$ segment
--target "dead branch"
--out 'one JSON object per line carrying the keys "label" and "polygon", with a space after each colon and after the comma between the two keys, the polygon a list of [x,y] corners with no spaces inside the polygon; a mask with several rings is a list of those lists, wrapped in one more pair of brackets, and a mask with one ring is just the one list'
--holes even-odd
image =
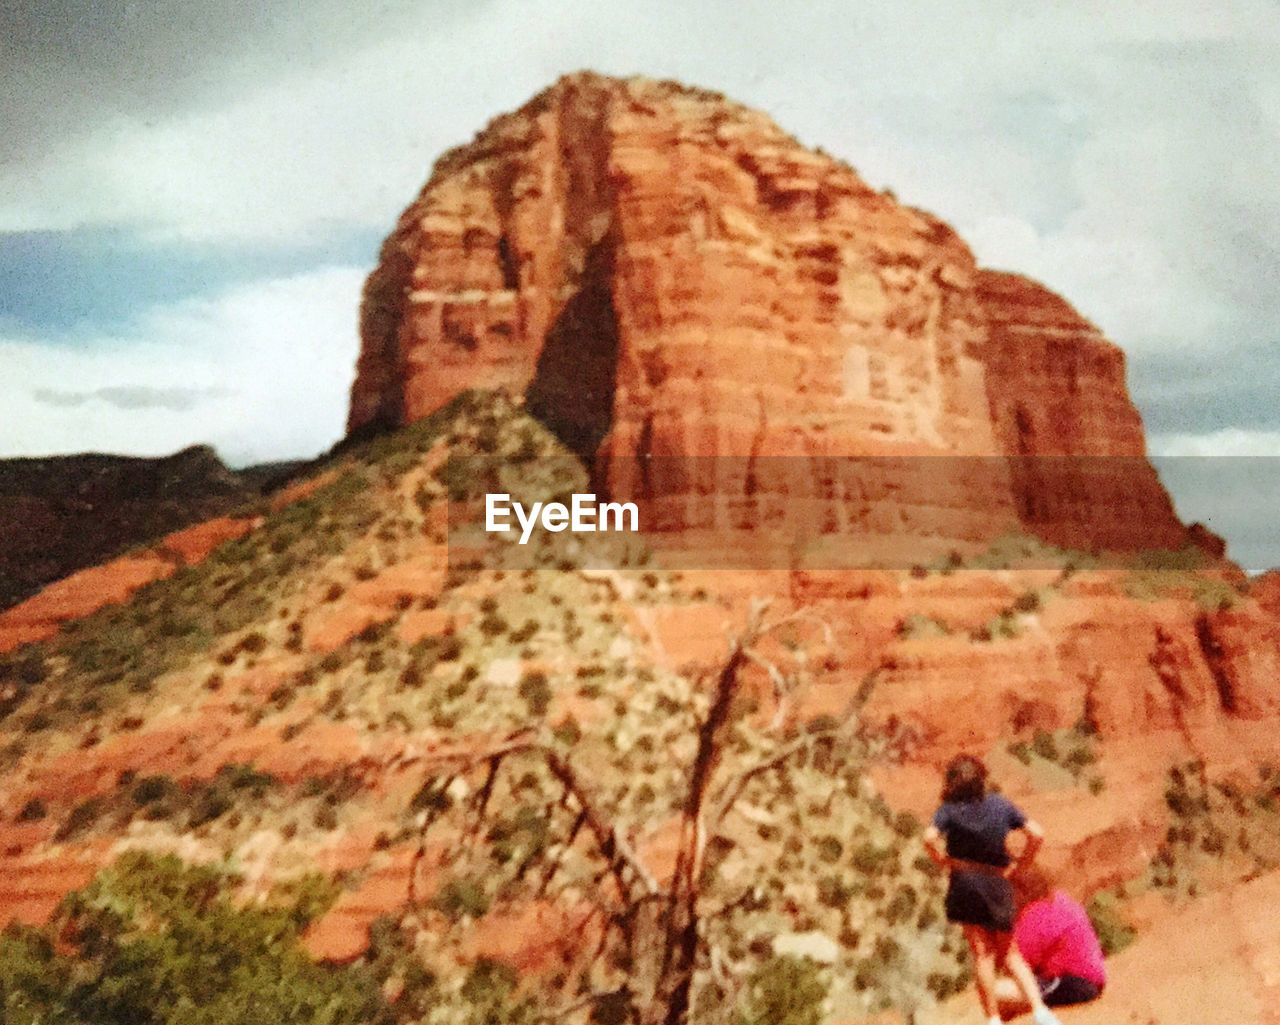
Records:
{"label": "dead branch", "polygon": [[803,735],[769,756],[736,775],[722,787],[720,799],[715,802],[715,810],[710,817],[712,828],[716,828],[733,808],[751,782],[760,776],[783,765],[795,756],[813,749],[817,742],[839,737],[850,732],[851,720],[845,719],[831,727],[814,730]]}
{"label": "dead branch", "polygon": [[[696,742],[680,807],[679,836],[671,881],[660,883],[638,857],[613,814],[581,776],[570,758],[536,730],[522,730],[480,749],[441,751],[421,757],[421,763],[452,780],[484,768],[484,781],[464,806],[463,836],[479,837],[500,773],[509,758],[537,758],[560,789],[559,799],[548,803],[546,813],[560,829],[569,824],[565,841],[529,854],[517,867],[517,877],[535,883],[537,896],[562,895],[581,886],[592,909],[585,922],[602,916],[591,964],[612,953],[610,969],[627,973],[623,987],[591,992],[543,1016],[549,1019],[565,1018],[607,999],[625,1000],[639,1025],[685,1025],[691,1012],[695,970],[705,953],[716,981],[731,986],[734,973],[719,950],[708,948],[704,925],[745,906],[754,896],[752,887],[707,916],[701,910],[704,865],[709,840],[754,781],[833,738],[854,733],[851,726],[869,696],[874,679],[864,680],[843,718],[834,725],[805,733],[725,781],[717,781],[741,690],[742,667],[755,664],[766,672],[782,710],[792,684],[782,665],[756,650],[763,638],[797,622],[814,621],[830,644],[831,632],[826,623],[802,609],[767,622],[768,602],[755,602],[718,671],[705,715],[694,714]],[[570,880],[564,866],[580,835],[589,837],[590,880]],[[424,820],[413,873],[427,853],[426,833],[439,817],[434,809]],[[612,879],[616,892],[606,894],[605,881]]]}
{"label": "dead branch", "polygon": [[645,893],[658,893],[658,884],[617,827],[611,822],[569,761],[551,745],[528,732],[481,751],[440,752],[427,759],[428,764],[459,766],[458,775],[487,762],[495,774],[505,758],[520,755],[534,755],[542,759],[553,776],[573,798],[585,816],[585,823],[593,835],[598,849],[611,869],[624,899],[632,897],[632,881],[627,876],[627,869]]}

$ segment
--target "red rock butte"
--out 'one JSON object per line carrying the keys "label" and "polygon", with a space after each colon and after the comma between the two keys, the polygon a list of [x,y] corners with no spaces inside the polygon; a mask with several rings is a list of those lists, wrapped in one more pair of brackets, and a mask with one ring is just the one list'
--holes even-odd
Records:
{"label": "red rock butte", "polygon": [[[949,225],[868,186],[848,165],[798,144],[764,115],[707,92],[664,82],[576,74],[559,82],[439,160],[425,188],[399,219],[365,288],[361,316],[362,345],[348,423],[351,432],[413,422],[469,388],[499,388],[519,396],[580,455],[600,461],[611,494],[653,502],[666,529],[766,526],[779,509],[814,502],[825,533],[892,534],[979,541],[1016,528],[1068,546],[1123,549],[1182,546],[1188,537],[1146,456],[1142,422],[1126,391],[1123,353],[1060,297],[1024,277],[982,269]],[[731,457],[698,461],[700,468],[653,481],[646,458]],[[773,456],[808,457],[775,461],[774,480],[764,479],[753,461]]]}

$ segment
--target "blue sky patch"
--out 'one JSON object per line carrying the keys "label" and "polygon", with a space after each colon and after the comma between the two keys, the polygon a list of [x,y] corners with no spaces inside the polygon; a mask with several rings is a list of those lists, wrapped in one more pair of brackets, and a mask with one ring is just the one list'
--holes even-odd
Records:
{"label": "blue sky patch", "polygon": [[265,248],[260,245],[196,247],[189,243],[154,242],[129,229],[96,227],[64,231],[0,233],[0,314],[6,326],[38,341],[43,334],[74,335],[126,325],[148,308],[215,293],[239,284],[292,275],[331,265],[373,266],[382,232],[349,232],[323,243]]}

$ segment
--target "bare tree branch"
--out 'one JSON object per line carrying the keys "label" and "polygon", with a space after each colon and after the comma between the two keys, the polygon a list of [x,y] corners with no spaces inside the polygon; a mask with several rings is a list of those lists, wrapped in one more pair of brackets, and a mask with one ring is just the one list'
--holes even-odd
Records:
{"label": "bare tree branch", "polygon": [[813,749],[817,742],[839,737],[850,732],[850,719],[844,719],[834,726],[811,731],[799,737],[772,754],[736,775],[721,788],[720,797],[715,803],[715,809],[710,817],[711,829],[717,828],[738,801],[749,784],[755,779],[771,770],[779,768],[796,755]]}
{"label": "bare tree branch", "polygon": [[621,869],[628,869],[646,893],[658,893],[658,884],[622,834],[599,806],[590,790],[582,781],[571,763],[556,748],[527,732],[480,751],[438,752],[427,759],[428,763],[464,766],[460,773],[484,763],[495,765],[508,756],[531,754],[542,758],[552,775],[571,795],[586,817],[586,824],[593,834],[598,848],[607,862],[615,868],[614,874],[624,898],[629,897],[632,884]]}
{"label": "bare tree branch", "polygon": [[[795,685],[785,669],[786,657],[771,658],[756,649],[764,638],[798,622],[816,623],[829,645],[832,634],[826,623],[802,609],[767,622],[768,601],[755,601],[718,670],[705,714],[693,713],[696,744],[686,772],[673,874],[660,882],[637,855],[612,808],[596,794],[564,751],[550,743],[545,733],[530,728],[494,741],[420,756],[422,765],[453,780],[485,768],[484,780],[462,809],[464,837],[479,837],[495,795],[498,778],[509,758],[537,758],[561,792],[543,810],[554,830],[565,831],[562,843],[538,845],[516,867],[516,880],[527,880],[538,898],[588,901],[591,910],[579,923],[584,934],[600,916],[599,934],[588,941],[594,949],[589,958],[595,990],[543,1015],[557,1021],[611,998],[625,1001],[636,1025],[685,1025],[692,1011],[694,972],[707,967],[715,984],[729,990],[742,983],[723,952],[708,943],[705,926],[747,905],[756,894],[752,887],[708,915],[701,910],[708,843],[752,782],[836,737],[855,735],[853,724],[871,692],[874,674],[864,680],[838,724],[814,730],[781,745],[766,757],[723,781],[718,779],[739,705],[743,667],[753,665],[765,670],[777,698],[779,718]],[[434,811],[425,817],[413,874],[427,855],[427,831],[439,818]],[[587,870],[575,874],[565,869],[570,856],[587,858]],[[610,990],[599,972],[622,973],[623,984]]]}

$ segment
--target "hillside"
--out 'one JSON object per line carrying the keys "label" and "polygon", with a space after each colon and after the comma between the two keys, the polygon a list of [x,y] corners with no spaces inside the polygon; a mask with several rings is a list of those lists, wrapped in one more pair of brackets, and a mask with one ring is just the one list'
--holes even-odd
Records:
{"label": "hillside", "polygon": [[[456,846],[484,771],[448,778],[437,761],[534,728],[585,776],[640,857],[661,873],[709,684],[753,594],[811,612],[834,631],[801,629],[770,657],[796,656],[780,721],[773,687],[762,670],[746,676],[753,699],[738,711],[726,774],[774,751],[867,691],[858,730],[824,756],[817,747],[784,775],[762,778],[728,822],[711,891],[755,893],[712,939],[728,984],[699,973],[703,1007],[728,998],[754,973],[789,970],[770,951],[815,951],[831,989],[832,1012],[846,1019],[885,1006],[927,1006],[964,986],[957,942],[938,919],[939,885],[920,856],[918,816],[894,812],[869,787],[866,770],[899,809],[913,807],[916,777],[955,743],[938,729],[965,729],[942,704],[911,698],[912,684],[928,687],[930,657],[963,657],[993,682],[1083,613],[1108,594],[1110,607],[1169,624],[1209,603],[1221,617],[1248,615],[1248,600],[1213,577],[1188,570],[1079,570],[1048,583],[1036,610],[1024,603],[996,634],[982,633],[992,608],[1046,572],[995,567],[836,576],[854,593],[796,598],[785,574],[671,573],[654,568],[589,569],[562,549],[542,553],[547,567],[516,572],[448,559],[446,500],[497,482],[457,473],[458,460],[484,458],[512,493],[531,498],[576,486],[544,468],[570,466],[547,431],[499,396],[465,396],[432,418],[344,453],[250,533],[168,578],[5,658],[3,884],[0,907],[8,918],[36,923],[125,850],[176,852],[187,864],[230,863],[243,877],[241,893],[265,894],[318,877],[329,888],[304,941],[318,955],[401,979],[410,950],[436,981],[394,1012],[430,1004],[437,1020],[467,1020],[477,964],[508,965],[534,980],[535,1000],[570,1001],[579,980],[554,966],[579,964],[582,904],[594,867],[565,858],[550,892],[526,874],[573,821],[536,765],[497,782],[485,842]],[[990,724],[993,762],[1005,782],[1053,829],[1051,857],[1073,862],[1081,889],[1142,879],[1159,864],[1169,767],[1212,736],[1232,737],[1233,750],[1210,750],[1215,773],[1234,773],[1269,741],[1270,721],[1253,729],[1242,705],[1227,719],[1197,696],[1190,662],[1168,725],[1113,722],[1104,699],[1097,733],[1042,741],[1043,729],[1074,721],[1076,709],[1043,709]],[[1203,885],[1217,886],[1277,861],[1247,861]],[[875,619],[895,624],[882,648],[863,650]],[[949,637],[919,624],[947,608]],[[1007,678],[990,686],[997,705],[1020,688]],[[423,814],[442,815],[423,841]],[[1055,620],[1048,610],[1080,605]]]}
{"label": "hillside", "polygon": [[[655,861],[679,799],[679,762],[692,754],[690,723],[705,705],[704,691],[672,669],[639,626],[652,610],[693,609],[729,621],[728,611],[668,573],[576,570],[563,553],[547,553],[552,567],[513,574],[448,564],[442,524],[453,456],[489,452],[515,494],[558,493],[570,480],[536,481],[509,460],[524,452],[532,470],[556,448],[544,429],[500,400],[467,398],[414,428],[343,457],[325,472],[318,490],[271,515],[254,533],[66,630],[53,643],[23,647],[4,662],[6,819],[2,909],[19,920],[41,922],[63,895],[125,849],[172,851],[197,864],[230,858],[260,888],[317,870],[338,880],[336,903],[307,937],[316,952],[345,961],[360,954],[374,932],[400,921],[440,978],[442,1000],[457,1000],[458,962],[488,955],[523,968],[536,968],[575,941],[566,921],[524,936],[504,935],[503,916],[533,914],[544,902],[500,874],[516,853],[554,837],[557,811],[536,777],[494,796],[512,833],[476,865],[429,872],[418,855],[418,815],[433,802],[430,754],[537,727],[589,776],[619,828]],[[897,818],[860,786],[842,757],[796,767],[793,811],[768,810],[767,785],[722,855],[726,883],[758,877],[760,892],[726,938],[726,957],[750,963],[762,937],[815,932],[844,937],[839,957],[857,983],[842,999],[851,1007],[877,1007],[898,991],[928,995],[921,971],[945,992],[956,983],[956,949],[934,912],[938,881],[923,867],[916,820]],[[749,716],[736,725],[732,759],[742,765],[775,744]],[[908,960],[877,922],[892,905],[891,921],[922,919]],[[540,914],[564,916],[573,906],[548,900]],[[858,880],[857,857],[882,883]],[[588,884],[581,876],[564,885],[570,894]],[[825,830],[796,828],[801,816]]]}

